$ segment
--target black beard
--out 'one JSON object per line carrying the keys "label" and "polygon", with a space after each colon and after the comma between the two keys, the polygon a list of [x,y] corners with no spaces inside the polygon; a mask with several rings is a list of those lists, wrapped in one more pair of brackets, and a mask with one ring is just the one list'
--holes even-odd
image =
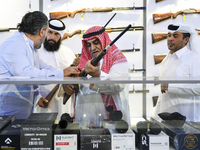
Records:
{"label": "black beard", "polygon": [[[48,41],[46,37],[44,44],[44,48],[49,52],[51,52],[58,51],[61,43],[61,38],[57,41],[59,42],[57,42],[51,39],[49,40]],[[55,42],[55,44],[50,44],[49,41],[51,41],[51,40]]]}

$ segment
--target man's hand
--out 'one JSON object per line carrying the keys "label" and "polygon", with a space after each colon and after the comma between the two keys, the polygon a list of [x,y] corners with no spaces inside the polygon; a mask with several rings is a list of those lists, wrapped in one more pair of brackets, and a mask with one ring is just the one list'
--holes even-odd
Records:
{"label": "man's hand", "polygon": [[64,77],[73,76],[78,76],[79,75],[78,68],[76,67],[67,67],[69,68],[65,68],[63,71],[64,73]]}
{"label": "man's hand", "polygon": [[85,65],[84,69],[86,73],[94,77],[99,77],[101,73],[100,66],[100,62],[96,65],[98,66],[93,66],[91,63],[91,61],[88,61]]}
{"label": "man's hand", "polygon": [[161,93],[166,93],[166,92],[168,89],[168,84],[161,84]]}
{"label": "man's hand", "polygon": [[[41,107],[45,108],[49,107],[49,101],[47,100],[43,97],[41,97],[38,102],[38,105]],[[44,101],[47,105],[46,107],[43,103]]]}
{"label": "man's hand", "polygon": [[71,85],[67,84],[64,84],[62,85],[64,90],[68,95],[72,95],[74,92],[74,85],[70,84]]}
{"label": "man's hand", "polygon": [[78,66],[80,62],[80,57],[76,57],[73,62],[72,65],[74,66]]}

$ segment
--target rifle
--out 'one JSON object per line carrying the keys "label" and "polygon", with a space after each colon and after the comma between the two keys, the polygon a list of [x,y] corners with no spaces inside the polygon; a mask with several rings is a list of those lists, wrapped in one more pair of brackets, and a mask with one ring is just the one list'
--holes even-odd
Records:
{"label": "rifle", "polygon": [[18,28],[0,28],[0,32],[4,32],[12,30],[18,30]]}
{"label": "rifle", "polygon": [[134,7],[115,7],[99,8],[87,8],[87,9],[85,8],[73,11],[73,12],[62,11],[58,12],[50,12],[50,19],[56,18],[57,19],[62,19],[66,17],[68,17],[68,16],[73,18],[76,14],[76,13],[95,12],[109,12],[121,10],[135,10],[142,9],[146,9],[146,7],[138,7],[132,6]]}
{"label": "rifle", "polygon": [[[59,88],[59,84],[57,84],[50,92],[50,93],[44,98],[48,100],[48,103],[47,103],[43,101],[43,104],[46,108],[50,102],[55,94]],[[80,57],[81,54],[79,53],[74,55],[77,57]],[[71,66],[73,66],[72,64]]]}
{"label": "rifle", "polygon": [[160,64],[164,58],[165,58],[167,54],[156,54],[155,56],[154,54],[155,65]]}
{"label": "rifle", "polygon": [[171,18],[175,19],[178,15],[183,14],[189,14],[200,13],[200,10],[192,8],[189,9],[181,10],[174,13],[169,12],[162,14],[153,14],[153,20],[154,24],[155,24],[168,19]]}
{"label": "rifle", "polygon": [[[122,36],[125,32],[129,30],[130,27],[131,29],[131,24],[129,24],[114,40],[108,45],[107,45],[105,49],[100,52],[96,57],[92,58],[91,63],[93,66],[96,66],[98,63],[104,56],[107,52],[108,49]],[[71,95],[69,95],[66,93],[65,92],[63,99],[63,104],[66,104],[67,101]],[[87,75],[87,74],[84,69],[82,69],[79,75],[81,77],[86,77]]]}
{"label": "rifle", "polygon": [[[85,30],[77,29],[79,30],[76,30],[70,33],[65,32],[62,38],[62,40],[64,40],[68,38],[70,38],[76,34],[84,34],[85,32]],[[127,27],[115,27],[113,28],[105,28],[105,29],[107,33],[116,32],[121,32]],[[128,31],[133,31],[144,30],[144,27],[142,26],[133,26],[129,28]]]}

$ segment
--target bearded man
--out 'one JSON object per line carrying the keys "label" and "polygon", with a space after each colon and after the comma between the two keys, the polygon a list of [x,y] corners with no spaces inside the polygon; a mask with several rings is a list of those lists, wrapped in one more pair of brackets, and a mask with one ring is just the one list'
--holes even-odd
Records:
{"label": "bearded man", "polygon": [[[46,63],[54,67],[54,68],[61,69],[61,70],[70,66],[70,65],[77,66],[79,62],[80,58],[75,58],[75,56],[71,49],[61,44],[61,40],[64,34],[65,28],[66,28],[64,23],[60,20],[56,19],[50,19],[49,22],[49,29],[47,33],[47,36],[44,43],[38,51],[39,58],[45,62]],[[40,99],[34,110],[35,113],[50,112],[58,112],[58,117],[59,119],[62,114],[63,113],[70,113],[70,100],[67,105],[63,105],[62,98],[57,96],[59,94],[55,93],[50,103],[45,99]],[[40,86],[40,92],[41,96],[46,97],[51,91],[55,86],[55,84],[51,84],[51,85]],[[44,106],[43,101],[44,101],[48,103],[48,107]]]}

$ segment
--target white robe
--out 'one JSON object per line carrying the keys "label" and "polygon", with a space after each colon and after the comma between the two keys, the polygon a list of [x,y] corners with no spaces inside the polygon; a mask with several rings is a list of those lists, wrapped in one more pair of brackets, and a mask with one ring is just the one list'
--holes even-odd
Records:
{"label": "white robe", "polygon": [[[168,89],[165,94],[160,93],[158,101],[155,110],[154,117],[158,119],[160,119],[157,114],[164,112],[170,112],[168,113],[178,112],[185,116],[187,121],[196,121],[200,122],[200,84],[190,84],[192,83],[184,84],[170,84],[172,83],[168,84]],[[200,79],[200,56],[190,50],[185,46],[185,47],[172,54],[168,53],[166,57],[163,61],[160,66],[160,77],[171,77],[171,79],[174,79],[184,77],[199,77]]]}
{"label": "white robe", "polygon": [[[49,52],[45,50],[43,46],[38,50],[38,54],[40,58],[41,59],[45,62],[54,67],[62,70],[68,67],[72,64],[75,57],[74,53],[68,48],[62,45],[61,45],[58,51],[54,52]],[[57,91],[51,101],[48,108],[43,108],[38,105],[34,108],[34,112],[37,113],[42,113],[47,112],[45,113],[54,112],[58,112],[58,119],[60,119],[60,116],[64,113],[71,113],[71,100],[69,100],[64,106],[63,103],[63,97],[59,97],[57,96],[58,91]],[[44,85],[40,86],[40,92],[41,96],[46,97],[49,93],[55,86],[55,84],[50,84],[52,85]]]}
{"label": "white robe", "polygon": [[[88,84],[82,85],[81,86],[80,91],[76,97],[75,112],[75,121],[78,122],[81,127],[86,127],[90,126],[90,123],[94,123],[95,127],[100,127],[103,120],[103,119],[107,119],[105,107],[102,100],[101,93],[108,94],[106,95],[111,95],[117,108],[117,110],[121,110],[123,115],[123,120],[127,121],[130,126],[130,115],[128,101],[129,85],[127,84],[119,84],[115,83],[117,84],[96,84],[94,88],[90,89]],[[109,78],[109,77],[113,78],[114,77],[125,77],[126,79],[129,77],[129,73],[128,62],[123,62],[125,63],[119,63],[112,66],[108,74],[104,73],[106,72],[101,71],[101,77]],[[101,66],[103,63],[103,58],[100,62]]]}

